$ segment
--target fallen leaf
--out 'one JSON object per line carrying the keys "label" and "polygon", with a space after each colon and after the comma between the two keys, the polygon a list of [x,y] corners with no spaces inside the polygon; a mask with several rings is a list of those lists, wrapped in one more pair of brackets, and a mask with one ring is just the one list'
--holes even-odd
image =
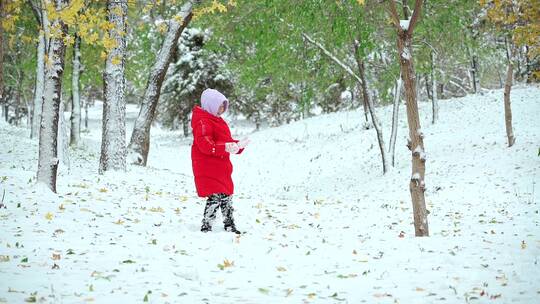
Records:
{"label": "fallen leaf", "polygon": [[55,260],[59,260],[61,259],[61,255],[59,254],[57,254],[53,253],[52,255],[52,259]]}
{"label": "fallen leaf", "polygon": [[286,268],[279,266],[278,268],[277,266],[277,271],[283,272],[287,271]]}
{"label": "fallen leaf", "polygon": [[47,212],[45,216],[46,219],[50,221],[51,220],[53,219],[53,214],[51,212]]}
{"label": "fallen leaf", "polygon": [[129,260],[125,260],[120,263],[127,264],[131,264],[135,263],[135,261],[128,259]]}

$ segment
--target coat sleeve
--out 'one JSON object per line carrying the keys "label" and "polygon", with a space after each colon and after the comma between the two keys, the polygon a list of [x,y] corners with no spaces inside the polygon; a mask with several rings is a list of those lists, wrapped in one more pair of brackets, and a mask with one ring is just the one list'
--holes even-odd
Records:
{"label": "coat sleeve", "polygon": [[225,151],[225,143],[218,143],[214,141],[213,134],[213,130],[211,125],[201,120],[197,124],[193,130],[194,143],[200,151],[204,154],[215,156],[223,156],[229,153]]}

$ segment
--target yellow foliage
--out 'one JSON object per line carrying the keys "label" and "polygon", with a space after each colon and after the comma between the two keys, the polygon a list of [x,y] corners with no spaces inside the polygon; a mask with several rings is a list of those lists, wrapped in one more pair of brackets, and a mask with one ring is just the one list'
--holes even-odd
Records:
{"label": "yellow foliage", "polygon": [[176,22],[181,24],[183,21],[183,20],[182,16],[181,16],[177,14],[177,16],[176,14],[173,18]]}
{"label": "yellow foliage", "polygon": [[115,56],[111,59],[111,63],[114,65],[117,65],[121,64],[122,61],[120,57],[119,56]]}
{"label": "yellow foliage", "polygon": [[47,212],[45,216],[46,219],[50,221],[51,220],[52,220],[54,215],[50,212]]}
{"label": "yellow foliage", "polygon": [[103,31],[107,31],[115,28],[115,25],[112,23],[108,21],[104,21],[99,23],[99,28],[103,30]]}
{"label": "yellow foliage", "polygon": [[358,4],[360,5],[364,5],[365,4],[365,0],[357,0]]}
{"label": "yellow foliage", "polygon": [[[228,11],[228,10],[227,6],[221,3],[220,1],[216,0],[212,0],[212,2],[210,5],[196,9],[193,12],[193,19],[195,20],[199,18],[204,15],[208,14],[223,13]],[[236,1],[228,1],[228,5],[231,6],[236,6]]]}
{"label": "yellow foliage", "polygon": [[68,46],[70,46],[74,44],[74,37],[70,35],[66,35],[68,36],[64,37],[64,43]]}
{"label": "yellow foliage", "polygon": [[30,43],[34,42],[34,38],[30,36],[24,35],[23,34],[22,38],[21,38],[24,43]]}
{"label": "yellow foliage", "polygon": [[487,12],[487,19],[492,23],[500,30],[507,31],[513,42],[516,46],[529,46],[529,51],[528,56],[532,59],[540,55],[540,0],[479,0],[480,5],[486,8]]}
{"label": "yellow foliage", "polygon": [[58,14],[58,17],[65,23],[69,26],[71,26],[75,25],[78,21],[78,14],[82,9],[84,7],[84,3],[83,0],[71,0],[71,1],[67,7],[62,8]]}
{"label": "yellow foliage", "polygon": [[118,46],[118,44],[116,40],[112,38],[107,34],[103,37],[102,43],[103,45],[106,50],[110,50]]}
{"label": "yellow foliage", "polygon": [[164,33],[167,32],[168,28],[167,24],[165,23],[160,23],[158,26],[158,30],[160,33]]}

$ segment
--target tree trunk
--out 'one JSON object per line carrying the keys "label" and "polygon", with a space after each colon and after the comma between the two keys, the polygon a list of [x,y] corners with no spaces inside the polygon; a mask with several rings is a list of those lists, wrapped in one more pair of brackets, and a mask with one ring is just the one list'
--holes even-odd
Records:
{"label": "tree trunk", "polygon": [[112,23],[114,27],[108,31],[109,37],[115,41],[116,45],[112,49],[108,50],[104,74],[104,97],[102,127],[102,137],[99,173],[102,174],[106,171],[113,170],[126,170],[126,155],[125,132],[126,128],[125,119],[125,69],[127,20],[127,2],[123,1],[107,0],[107,11],[108,21]]}
{"label": "tree trunk", "polygon": [[399,117],[399,108],[401,92],[401,87],[402,85],[401,74],[396,81],[394,93],[393,109],[392,120],[392,128],[389,146],[389,153],[391,161],[391,165],[395,167],[395,144],[396,142]]}
{"label": "tree trunk", "polygon": [[425,174],[425,156],[423,140],[424,136],[421,130],[418,109],[415,79],[415,75],[412,58],[412,34],[419,17],[423,0],[415,0],[415,8],[408,27],[401,27],[399,17],[394,0],[391,0],[390,6],[394,24],[397,31],[397,38],[398,58],[404,83],[406,101],[407,117],[409,128],[409,148],[412,153],[412,172],[409,184],[413,207],[415,234],[417,236],[429,236],[429,231],[425,201],[425,182],[424,178]]}
{"label": "tree trunk", "polygon": [[19,125],[20,117],[21,98],[22,92],[22,86],[24,79],[24,70],[20,72],[19,73],[18,85],[17,88],[15,102],[15,120],[14,124],[17,126]]}
{"label": "tree trunk", "polygon": [[46,9],[41,9],[41,4],[38,6],[34,5],[29,1],[31,7],[37,22],[42,28],[43,31],[38,32],[37,56],[36,69],[36,80],[34,94],[34,102],[32,118],[32,127],[30,137],[32,138],[39,135],[41,122],[41,116],[43,104],[44,83],[45,77],[45,54],[48,42],[46,37],[50,37],[49,22]]}
{"label": "tree trunk", "polygon": [[[362,97],[365,121],[365,129],[369,129],[370,128],[369,124],[368,113],[368,104],[369,96],[367,92],[365,92],[365,86],[360,83],[359,83],[362,93]],[[355,40],[354,43],[355,58],[358,68],[362,65],[361,59],[359,40]]]}
{"label": "tree trunk", "polygon": [[371,99],[369,98],[367,84],[365,76],[365,69],[364,64],[362,60],[360,60],[359,71],[364,99],[367,102],[373,125],[376,131],[379,146],[380,150],[383,168],[383,175],[388,171],[388,168],[385,148],[384,139],[381,126],[379,121],[375,113],[375,108]]}
{"label": "tree trunk", "polygon": [[314,40],[306,34],[302,32],[302,36],[309,42],[321,49],[323,53],[336,63],[345,71],[357,81],[362,87],[363,94],[367,94],[364,97],[367,101],[373,124],[376,130],[379,146],[381,153],[382,162],[383,168],[383,174],[387,172],[387,166],[386,153],[384,147],[384,143],[383,138],[382,129],[376,115],[374,107],[370,98],[369,97],[367,89],[367,85],[365,77],[365,71],[362,59],[357,59],[361,63],[358,65],[360,76],[356,74],[346,65],[337,58],[322,45]]}
{"label": "tree trunk", "polygon": [[472,72],[473,88],[475,95],[478,91],[478,79],[477,81],[478,75],[478,71],[477,58],[476,54],[473,54],[472,57]]}
{"label": "tree trunk", "polygon": [[513,74],[513,64],[511,58],[508,63],[506,79],[505,83],[504,96],[505,123],[507,137],[508,139],[508,147],[511,147],[515,143],[515,139],[513,131],[512,120],[512,115],[510,95],[512,86]]}
{"label": "tree trunk", "polygon": [[58,139],[57,141],[58,145],[57,150],[58,148],[58,159],[69,169],[70,165],[69,156],[69,142],[68,127],[66,122],[64,113],[65,109],[64,102],[60,101],[59,111],[58,134]]}
{"label": "tree trunk", "polygon": [[[88,130],[88,101],[87,99],[85,103],[84,101],[85,117],[85,130]],[[87,97],[90,98],[90,96]]]}
{"label": "tree trunk", "polygon": [[36,80],[34,94],[33,116],[32,120],[31,139],[39,133],[41,121],[41,116],[43,99],[44,81],[44,77],[45,75],[44,70],[45,58],[44,60],[45,50],[45,35],[42,31],[38,36],[37,55]]}
{"label": "tree trunk", "polygon": [[185,118],[182,122],[184,137],[188,137],[189,135],[189,120],[185,120]]}
{"label": "tree trunk", "polygon": [[181,10],[181,20],[170,19],[168,31],[160,49],[159,53],[151,70],[139,113],[135,123],[128,148],[128,157],[130,163],[146,166],[150,145],[150,130],[155,114],[155,112],[159,99],[161,87],[177,43],[180,36],[191,20],[193,15],[192,12],[195,1],[187,0]]}
{"label": "tree trunk", "polygon": [[[64,68],[64,58],[66,46],[63,40],[67,33],[67,26],[59,18],[52,21],[51,27],[60,29],[61,35],[50,38],[46,54],[51,64],[45,67],[45,74],[42,115],[41,124],[39,135],[39,155],[37,177],[38,183],[43,183],[54,192],[56,192],[56,181],[58,164],[57,151],[58,120],[59,116],[59,107],[61,100],[61,94],[62,76]],[[57,9],[61,8],[65,2],[61,0],[56,0],[55,5]]]}
{"label": "tree trunk", "polygon": [[431,54],[431,82],[432,82],[431,86],[432,92],[431,91],[432,109],[432,123],[435,124],[438,120],[439,110],[437,92],[436,69],[436,55],[434,51],[432,49]]}
{"label": "tree trunk", "polygon": [[424,74],[425,90],[426,89],[427,98],[431,100],[431,99],[430,82],[428,78],[428,74],[426,74],[428,73]]}
{"label": "tree trunk", "polygon": [[81,56],[80,48],[81,42],[81,38],[76,34],[75,41],[73,46],[72,75],[72,96],[71,109],[70,126],[71,124],[70,133],[70,145],[77,146],[80,140],[81,114],[81,106],[79,90],[80,86],[80,76],[81,64],[80,60]]}

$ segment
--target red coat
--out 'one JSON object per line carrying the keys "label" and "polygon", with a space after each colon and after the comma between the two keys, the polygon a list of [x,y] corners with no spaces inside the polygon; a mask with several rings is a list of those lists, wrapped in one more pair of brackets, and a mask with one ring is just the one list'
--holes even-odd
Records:
{"label": "red coat", "polygon": [[[192,113],[192,118],[191,125],[193,132],[193,141],[191,153],[193,173],[197,192],[200,197],[206,197],[212,194],[221,193],[232,195],[234,191],[234,185],[231,176],[233,168],[229,158],[229,153],[225,151],[225,143],[230,142],[238,142],[231,137],[231,133],[227,124],[221,117],[215,116],[207,112],[198,106],[195,106]],[[243,152],[240,149],[239,153]]]}

